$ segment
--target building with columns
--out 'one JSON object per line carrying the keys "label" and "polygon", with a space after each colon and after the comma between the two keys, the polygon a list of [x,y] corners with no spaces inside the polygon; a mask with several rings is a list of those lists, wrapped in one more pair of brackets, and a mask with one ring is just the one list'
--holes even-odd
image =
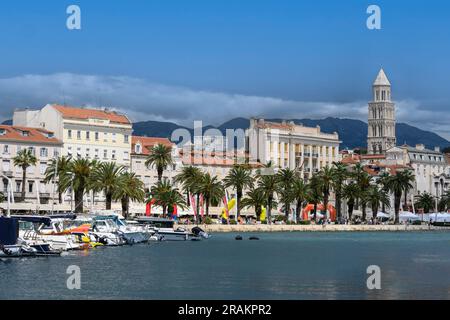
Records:
{"label": "building with columns", "polygon": [[300,125],[296,125],[293,121],[288,122],[284,121],[280,123],[270,122],[260,119],[251,119],[250,126],[247,133],[248,139],[248,150],[250,159],[266,165],[271,160],[275,167],[295,169],[299,170],[304,178],[310,178],[312,174],[327,166],[331,166],[333,162],[340,160],[339,149],[339,145],[341,142],[337,133],[330,134],[321,132],[320,127],[307,127]]}
{"label": "building with columns", "polygon": [[373,84],[373,101],[369,102],[368,113],[368,130],[367,149],[369,154],[384,154],[389,149],[396,145],[396,132],[395,128],[396,124],[395,115],[395,105],[391,99],[391,85],[383,69],[382,68]]}

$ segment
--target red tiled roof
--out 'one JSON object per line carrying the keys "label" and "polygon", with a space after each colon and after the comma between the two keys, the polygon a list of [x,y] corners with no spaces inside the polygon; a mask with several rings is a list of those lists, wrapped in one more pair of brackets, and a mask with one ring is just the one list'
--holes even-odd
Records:
{"label": "red tiled roof", "polygon": [[53,105],[54,108],[61,113],[64,118],[79,119],[87,120],[91,118],[95,119],[108,120],[114,123],[125,124],[132,124],[127,117],[114,111],[109,111],[94,109],[88,109],[71,107],[58,105]]}
{"label": "red tiled roof", "polygon": [[139,143],[142,145],[142,155],[148,155],[152,147],[158,144],[162,144],[168,147],[172,147],[173,143],[168,139],[167,138],[151,137],[136,136],[132,136],[132,153],[135,154],[135,145]]}
{"label": "red tiled roof", "polygon": [[[51,134],[53,133],[44,129],[36,128],[31,128],[18,126],[0,125],[0,130],[3,131],[4,129],[4,134],[0,134],[0,141],[13,141],[35,143],[60,144],[63,142],[55,138],[48,138],[46,134]],[[28,133],[25,137],[22,133],[26,132]]]}

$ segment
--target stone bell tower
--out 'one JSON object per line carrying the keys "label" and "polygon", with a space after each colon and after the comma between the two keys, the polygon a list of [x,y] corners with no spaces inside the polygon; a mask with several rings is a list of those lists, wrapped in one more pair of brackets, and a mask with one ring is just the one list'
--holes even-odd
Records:
{"label": "stone bell tower", "polygon": [[396,135],[395,128],[396,124],[395,115],[395,105],[391,100],[391,85],[383,69],[381,69],[373,85],[373,98],[372,102],[369,102],[368,113],[368,133],[367,146],[368,154],[383,154],[390,148],[396,146]]}

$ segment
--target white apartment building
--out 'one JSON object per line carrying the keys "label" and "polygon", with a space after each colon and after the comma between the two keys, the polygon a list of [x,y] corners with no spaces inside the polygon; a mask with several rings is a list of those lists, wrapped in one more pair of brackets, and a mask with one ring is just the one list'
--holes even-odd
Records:
{"label": "white apartment building", "polygon": [[23,126],[46,129],[54,132],[56,138],[63,141],[63,155],[69,155],[75,158],[81,158],[94,159],[106,162],[113,161],[128,168],[130,167],[131,136],[132,134],[132,123],[126,116],[113,111],[71,107],[52,104],[48,104],[40,110],[23,110],[14,112],[13,124],[19,126]]}
{"label": "white apartment building", "polygon": [[406,145],[394,147],[386,151],[386,163],[404,165],[410,166],[414,171],[415,176],[414,189],[413,191],[415,195],[426,192],[438,197],[442,196],[446,191],[450,189],[450,167],[446,160],[445,156],[437,147],[433,150],[426,149],[423,144],[419,144],[414,147]]}
{"label": "white apartment building", "polygon": [[337,133],[330,134],[321,132],[320,127],[307,127],[300,125],[296,125],[293,121],[288,122],[284,121],[279,123],[265,121],[264,119],[251,119],[250,123],[250,127],[247,132],[248,138],[248,151],[251,159],[266,165],[270,160],[275,167],[284,168],[297,169],[301,171],[302,177],[306,178],[310,178],[312,174],[327,166],[331,166],[333,162],[340,160],[339,149],[339,145],[341,142]]}
{"label": "white apartment building", "polygon": [[[16,200],[21,199],[22,184],[26,182],[26,187],[25,202],[36,204],[46,204],[51,202],[52,193],[55,191],[52,183],[47,184],[43,182],[46,170],[50,162],[53,158],[58,157],[62,149],[62,141],[56,138],[52,132],[42,129],[14,126],[0,125],[0,154],[1,164],[0,171],[2,183],[0,185],[0,191],[6,196],[8,193],[8,187],[12,185],[12,191]],[[30,149],[37,159],[36,165],[28,167],[25,182],[23,180],[23,172],[21,167],[15,166],[13,160],[21,150]]]}

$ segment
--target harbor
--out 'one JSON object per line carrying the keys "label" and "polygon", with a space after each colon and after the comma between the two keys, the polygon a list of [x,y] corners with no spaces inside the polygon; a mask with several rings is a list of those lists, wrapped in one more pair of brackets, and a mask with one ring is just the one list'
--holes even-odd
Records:
{"label": "harbor", "polygon": [[[0,290],[0,299],[47,299],[70,300],[123,299],[130,300],[153,299],[174,299],[178,300],[207,299],[231,300],[242,299],[296,299],[449,299],[450,278],[444,275],[450,273],[449,232],[363,232],[317,233],[310,232],[294,233],[280,232],[262,233],[239,233],[244,240],[236,241],[237,233],[216,233],[208,241],[168,242],[155,242],[122,247],[101,247],[86,251],[71,251],[58,258],[38,258],[12,259],[0,262],[0,282],[5,290]],[[369,290],[366,285],[368,265],[378,264],[382,273],[381,290]],[[69,276],[66,272],[68,267],[74,265],[80,267],[81,283],[80,290],[69,290],[66,285]],[[258,236],[260,241],[249,241],[252,235]]]}

